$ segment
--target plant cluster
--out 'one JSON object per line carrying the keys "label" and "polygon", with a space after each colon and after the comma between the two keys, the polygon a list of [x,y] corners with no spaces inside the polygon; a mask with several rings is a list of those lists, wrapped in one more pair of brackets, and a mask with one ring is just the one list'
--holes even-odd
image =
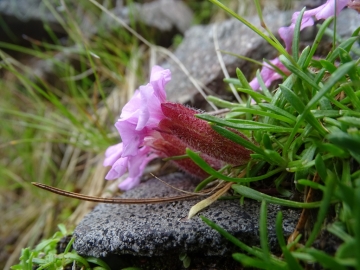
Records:
{"label": "plant cluster", "polygon": [[[17,270],[31,270],[35,269],[40,270],[44,269],[48,270],[65,269],[83,269],[110,270],[109,266],[99,258],[91,257],[87,257],[85,258],[79,255],[72,249],[72,245],[75,239],[68,233],[64,225],[58,225],[59,231],[54,234],[52,238],[43,241],[37,245],[34,249],[28,248],[23,249],[20,258],[19,264],[13,265],[10,269]],[[63,242],[64,240],[68,240],[67,242]]]}
{"label": "plant cluster", "polygon": [[[356,30],[350,38],[340,41],[333,32],[333,49],[322,59],[315,57],[316,50],[334,17],[349,2],[328,0],[325,5],[315,11],[302,11],[294,15],[291,27],[282,30],[286,48],[269,32],[265,34],[217,0],[210,1],[244,23],[270,43],[280,54],[279,58],[265,62],[262,71],[257,73],[256,79],[249,83],[241,71],[237,69],[237,77],[229,80],[242,95],[249,97],[246,103],[232,103],[209,95],[209,100],[219,107],[228,109],[227,117],[221,118],[207,114],[196,114],[199,123],[208,122],[207,128],[238,148],[248,150],[249,162],[220,168],[209,162],[208,156],[214,159],[214,154],[195,147],[188,140],[174,161],[189,159],[210,176],[199,184],[195,191],[203,189],[208,183],[218,179],[228,182],[234,193],[234,197],[244,204],[244,198],[261,201],[260,222],[260,247],[251,247],[232,236],[213,222],[202,217],[206,223],[240,248],[242,252],[232,254],[243,266],[261,269],[302,269],[317,264],[324,268],[335,269],[360,268],[360,214],[360,93],[359,89],[360,81],[359,59],[352,59],[351,53],[359,54],[352,46],[358,41],[360,28]],[[138,154],[141,149],[146,149],[144,167],[150,154],[147,147],[153,130],[162,131],[170,129],[172,135],[176,134],[171,129],[178,119],[158,126],[164,119],[175,117],[173,110],[185,113],[190,108],[182,107],[174,109],[174,104],[168,104],[156,87],[165,85],[166,73],[161,80],[151,80],[153,92],[137,96],[139,104],[143,102],[144,106],[125,112],[126,121],[136,114],[136,122],[129,122],[132,126],[132,133],[146,127],[147,120],[152,123],[151,129],[133,149],[125,149],[123,144],[109,150],[106,165],[112,165],[117,176],[133,169],[129,157],[122,154],[126,151]],[[71,243],[66,247],[65,252],[55,255],[54,248],[61,235],[56,235],[54,239],[46,240],[33,250],[24,248],[20,264],[13,269],[30,269],[34,263],[43,268],[63,266],[75,261],[86,268],[90,267],[88,261],[97,263],[101,269],[108,269],[100,260],[84,259],[70,251]],[[267,236],[267,207],[269,203],[302,209],[299,224],[287,242],[282,231],[282,213],[278,213],[275,226],[278,241],[282,254],[272,254],[269,248]],[[300,30],[313,23],[313,15],[318,19],[326,19],[322,24],[312,45],[299,51]],[[325,230],[337,237],[340,243],[333,255],[314,246],[317,237]],[[80,131],[86,132],[88,141],[92,142],[88,126],[82,126],[59,102],[55,95],[42,91],[40,87],[32,86],[64,113]],[[156,117],[152,119],[152,112],[146,112],[146,99],[154,100],[146,94],[157,95],[159,102]],[[258,190],[254,184],[269,180],[279,196],[271,196]],[[315,209],[317,214],[315,222],[308,233],[304,232],[307,213]],[[163,141],[156,143],[149,146],[166,154]],[[138,182],[138,173],[127,182],[126,189],[131,188]],[[273,92],[269,87],[274,80],[280,78],[284,80]],[[295,193],[303,194],[303,199],[296,201],[290,197]],[[32,85],[9,64],[7,68]],[[93,63],[89,50],[84,54]],[[98,138],[104,136],[103,132],[96,131]],[[119,159],[121,164],[114,165]],[[258,7],[260,20],[262,16]],[[192,110],[191,117],[196,115]]]}
{"label": "plant cluster", "polygon": [[[214,129],[225,137],[253,151],[251,161],[245,166],[246,176],[241,178],[225,175],[214,170],[197,154],[188,149],[188,155],[207,172],[215,178],[237,183],[231,187],[240,196],[261,201],[260,226],[260,248],[248,246],[232,236],[214,223],[203,217],[205,222],[243,250],[246,253],[237,253],[232,256],[244,265],[262,269],[301,269],[318,263],[322,268],[335,269],[360,268],[360,258],[355,254],[360,254],[360,206],[360,175],[359,88],[360,78],[359,59],[354,59],[349,55],[354,43],[358,41],[360,28],[356,30],[350,38],[343,40],[334,40],[334,47],[323,60],[313,56],[327,28],[334,19],[328,12],[337,13],[345,6],[344,1],[329,1],[315,11],[328,11],[322,24],[312,45],[299,52],[299,34],[305,22],[318,13],[304,10],[294,14],[291,28],[293,32],[292,45],[292,55],[288,54],[289,40],[286,49],[279,48],[276,40],[271,38],[270,43],[277,47],[281,53],[279,61],[290,73],[282,76],[284,80],[274,92],[270,92],[259,72],[256,79],[262,91],[254,93],[240,70],[237,70],[238,81],[230,80],[238,85],[238,90],[251,96],[247,104],[228,103],[213,97],[208,98],[217,105],[231,110],[226,119],[221,119],[207,115],[198,115],[199,118],[209,121]],[[283,258],[275,256],[269,250],[267,240],[266,207],[268,203],[278,204],[283,206],[304,208],[300,219],[305,218],[309,208],[318,208],[316,221],[307,235],[304,229],[304,220],[300,220],[296,229],[286,243],[282,230],[282,215],[280,211],[277,216],[276,231]],[[322,230],[326,230],[340,239],[335,254],[328,254],[324,251],[314,247],[314,243]],[[250,187],[249,183],[269,178],[273,176],[273,182],[282,198],[270,196]],[[304,194],[304,200],[300,202],[284,198],[290,194],[291,190],[284,190],[283,182],[290,178],[296,189]],[[252,144],[225,128],[232,128],[242,132],[247,132],[255,140]],[[246,23],[248,23],[217,1],[211,1]],[[314,196],[314,191],[320,192],[320,199]],[[248,24],[255,31],[259,30]],[[335,5],[341,6],[336,10]]]}

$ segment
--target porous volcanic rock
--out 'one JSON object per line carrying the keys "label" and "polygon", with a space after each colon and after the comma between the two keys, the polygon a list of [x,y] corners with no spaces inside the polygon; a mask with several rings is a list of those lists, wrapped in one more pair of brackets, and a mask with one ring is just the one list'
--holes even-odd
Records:
{"label": "porous volcanic rock", "polygon": [[[133,205],[129,204],[100,204],[84,218],[74,231],[75,240],[74,247],[79,254],[98,257],[105,257],[113,255],[122,255],[126,254],[151,257],[178,255],[182,253],[191,254],[201,254],[207,256],[227,256],[239,249],[222,237],[219,233],[208,226],[198,217],[202,215],[213,221],[248,245],[259,245],[259,218],[260,202],[246,199],[244,205],[239,205],[239,200],[219,200],[191,219],[187,219],[188,210],[201,199],[194,200],[185,200],[167,203]],[[268,205],[268,233],[270,247],[272,251],[277,251],[277,242],[274,228],[276,215],[281,209],[283,213],[283,228],[285,237],[292,233],[296,224],[299,214],[297,210],[287,208],[283,209],[275,205]],[[179,192],[155,179],[150,179],[132,190],[125,192],[122,198],[130,198],[169,197],[179,195]],[[180,173],[175,173],[162,178],[168,184],[177,188],[191,192],[195,186],[194,180],[188,176]]]}

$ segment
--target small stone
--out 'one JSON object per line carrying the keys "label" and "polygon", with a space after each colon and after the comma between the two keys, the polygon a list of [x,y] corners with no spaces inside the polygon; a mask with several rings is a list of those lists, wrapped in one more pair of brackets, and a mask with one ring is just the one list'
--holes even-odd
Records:
{"label": "small stone", "polygon": [[[174,54],[198,84],[204,89],[204,85],[207,89],[207,94],[228,98],[233,95],[227,90],[227,85],[223,82],[224,76],[216,52],[213,38],[217,38],[220,50],[234,54],[251,58],[260,61],[264,58],[271,59],[277,56],[277,51],[262,38],[245,25],[236,19],[230,19],[223,22],[206,25],[200,25],[191,27],[185,34],[183,41],[176,50]],[[198,92],[189,78],[175,61],[171,58],[160,66],[168,68],[172,71],[172,79],[167,86],[167,91],[169,99],[174,102],[184,103],[188,103],[198,108],[204,108],[204,99]],[[231,77],[236,77],[236,68],[240,68],[248,78],[252,78],[255,74],[256,67],[252,63],[230,54],[222,53],[224,64]],[[276,35],[279,28],[290,23],[292,12],[275,11],[263,17],[268,28]],[[246,18],[249,22],[262,29],[258,15]]]}
{"label": "small stone", "polygon": [[[260,202],[246,199],[244,205],[239,205],[239,200],[219,200],[189,220],[187,216],[189,209],[201,199],[178,201],[167,203],[133,205],[129,204],[100,204],[84,218],[74,231],[75,240],[74,247],[79,254],[88,256],[103,257],[127,254],[146,257],[179,255],[183,253],[190,254],[200,254],[204,256],[228,256],[239,249],[202,221],[199,216],[202,215],[211,220],[248,245],[252,246],[259,245],[259,218]],[[274,251],[278,250],[274,224],[277,213],[281,210],[283,214],[283,228],[285,237],[289,236],[293,231],[299,216],[299,211],[287,208],[287,210],[275,205],[268,205],[268,234],[270,248]],[[125,193],[122,198],[133,198],[168,197],[180,195],[179,192],[155,179],[152,179]],[[170,185],[183,190],[192,191],[196,185],[195,181],[188,176],[180,173],[175,173],[162,178]]]}
{"label": "small stone", "polygon": [[[2,24],[4,24],[0,32],[0,40],[6,42],[18,44],[27,44],[23,36],[28,36],[31,38],[41,40],[49,36],[43,26],[45,22],[59,37],[64,36],[65,31],[56,18],[48,8],[44,0],[0,0],[0,15],[2,20]],[[49,0],[48,3],[56,8],[58,1],[53,0]]]}

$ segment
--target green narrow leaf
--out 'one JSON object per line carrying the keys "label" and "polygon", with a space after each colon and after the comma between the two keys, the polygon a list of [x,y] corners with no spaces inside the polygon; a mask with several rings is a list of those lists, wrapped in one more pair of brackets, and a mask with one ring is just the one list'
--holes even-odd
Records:
{"label": "green narrow leaf", "polygon": [[32,270],[32,261],[30,260],[31,256],[30,248],[24,248],[26,249],[22,249],[20,259],[22,268],[26,270]]}
{"label": "green narrow leaf", "polygon": [[98,258],[94,257],[87,257],[86,260],[91,263],[101,266],[102,268],[107,270],[111,270],[111,268],[102,260]]}
{"label": "green narrow leaf", "polygon": [[[353,239],[344,243],[337,248],[336,255],[337,258],[344,259],[347,261],[348,266],[356,267],[356,259],[353,259],[357,257],[356,248],[356,243],[354,239]],[[351,261],[351,266],[350,264]]]}
{"label": "green narrow leaf", "polygon": [[338,261],[331,256],[322,251],[311,248],[312,249],[308,249],[305,251],[315,258],[317,262],[318,262],[326,269],[340,270],[344,270],[349,269],[337,262]]}
{"label": "green narrow leaf", "polygon": [[276,219],[276,225],[275,230],[276,228],[276,233],[280,247],[282,248],[286,247],[286,244],[285,239],[283,234],[282,225],[282,213],[280,210],[277,214]]}
{"label": "green narrow leaf", "polygon": [[326,59],[330,62],[332,62],[333,63],[339,55],[340,51],[340,48],[342,48],[346,50],[347,51],[349,51],[353,45],[358,39],[357,35],[356,37],[352,37],[344,41],[340,44],[335,49],[332,53],[328,55]]}
{"label": "green narrow leaf", "polygon": [[287,269],[296,270],[302,270],[302,268],[297,261],[292,255],[290,251],[288,249],[286,245],[285,239],[283,234],[282,225],[282,213],[281,211],[277,213],[276,220],[276,228],[275,226],[277,238],[281,249],[284,255],[286,262],[288,265]]}
{"label": "green narrow leaf", "polygon": [[247,80],[245,76],[242,71],[238,68],[236,68],[236,73],[239,80],[242,86],[242,88],[250,90],[254,91],[253,90]]}
{"label": "green narrow leaf", "polygon": [[309,65],[316,51],[326,30],[330,24],[333,20],[334,17],[333,16],[331,17],[326,19],[322,24],[319,30],[318,31],[313,43],[311,47],[311,49],[303,66],[303,68],[307,68]]}
{"label": "green narrow leaf", "polygon": [[265,94],[264,95],[270,99],[270,101],[267,102],[270,102],[272,98],[273,97],[269,90],[266,86],[264,82],[262,77],[261,76],[260,70],[257,70],[256,73],[256,77],[260,86],[261,91]]}
{"label": "green narrow leaf", "polygon": [[64,254],[68,253],[70,251],[75,240],[75,236],[74,238],[73,236],[67,245],[65,249]]}
{"label": "green narrow leaf", "polygon": [[200,217],[206,224],[220,233],[221,235],[234,244],[249,254],[250,254],[261,259],[263,255],[262,252],[260,252],[254,249],[242,242],[240,240],[233,236],[218,225],[210,220],[203,216],[200,216]]}
{"label": "green narrow leaf", "polygon": [[315,89],[319,89],[319,86],[315,83],[314,78],[309,77],[308,75],[297,66],[293,64],[287,59],[283,56],[281,55],[279,58],[280,60],[284,65],[287,69],[300,78],[305,82],[311,86]]}
{"label": "green narrow leaf", "polygon": [[347,233],[346,233],[344,229],[345,229],[343,223],[337,221],[327,226],[327,230],[339,238],[343,241],[346,242],[350,242],[354,241],[354,238]]}
{"label": "green narrow leaf", "polygon": [[336,71],[337,67],[331,62],[328,61],[324,59],[320,59],[319,61],[323,68],[327,71],[332,74]]}
{"label": "green narrow leaf", "polygon": [[340,66],[330,77],[323,87],[316,94],[310,101],[307,105],[305,109],[305,111],[310,110],[320,99],[322,97],[334,87],[334,85],[338,83],[349,71],[351,69],[355,67],[355,62],[350,62]]}
{"label": "green narrow leaf", "polygon": [[322,185],[318,183],[314,182],[310,180],[304,179],[298,179],[300,180],[296,180],[297,184],[306,186],[310,187],[314,189],[318,189],[324,191],[325,191],[325,187]]}
{"label": "green narrow leaf", "polygon": [[299,114],[303,113],[305,108],[305,105],[293,91],[286,86],[282,84],[279,85],[281,91],[286,99],[295,109]]}
{"label": "green narrow leaf", "polygon": [[243,266],[258,269],[279,269],[272,265],[267,262],[262,261],[258,259],[253,258],[246,255],[244,254],[236,253],[231,256],[235,259],[235,260],[240,262]]}
{"label": "green narrow leaf", "polygon": [[360,162],[360,134],[349,134],[339,130],[340,131],[330,133],[326,138],[332,143],[344,149],[348,150],[353,157],[359,162]]}
{"label": "green narrow leaf", "polygon": [[264,99],[264,101],[268,102],[272,101],[270,100],[272,99],[256,91],[248,89],[242,88],[237,88],[237,91],[241,92],[248,95],[253,98],[256,102],[257,103],[261,103]]}
{"label": "green narrow leaf", "polygon": [[360,118],[356,117],[346,116],[342,116],[344,117],[337,118],[338,121],[347,125],[350,127],[360,127]]}
{"label": "green narrow leaf", "polygon": [[[197,192],[201,190],[205,187],[211,182],[217,179],[217,178],[211,175],[209,177],[205,179],[197,185],[197,186],[194,191],[195,192]],[[221,173],[232,166],[229,165],[226,165],[217,172]]]}
{"label": "green narrow leaf", "polygon": [[318,213],[316,222],[305,245],[306,247],[310,247],[312,245],[320,231],[324,220],[326,217],[327,212],[330,205],[331,204],[332,196],[334,192],[336,186],[336,182],[335,175],[333,174],[328,174],[326,180],[325,192],[324,192],[322,201],[320,202],[321,204],[320,208]]}
{"label": "green narrow leaf", "polygon": [[89,265],[86,259],[85,259],[79,255],[75,253],[71,252],[70,253],[64,254],[64,258],[74,260],[78,262],[84,266],[84,267],[89,268]]}
{"label": "green narrow leaf", "polygon": [[344,203],[348,205],[348,207],[353,207],[354,203],[355,203],[354,194],[354,189],[342,183],[339,183],[338,185],[338,189],[335,194],[337,198],[339,198]]}
{"label": "green narrow leaf", "polygon": [[332,117],[339,117],[341,114],[342,113],[338,110],[311,110],[311,112],[314,116],[315,118]]}
{"label": "green narrow leaf", "polygon": [[[298,59],[297,63],[300,68],[304,66],[304,64],[306,61],[306,59],[310,51],[310,47],[308,46],[306,46],[303,50],[301,54],[300,53],[299,61]],[[302,69],[305,69],[307,73],[308,71],[304,68]],[[312,73],[308,73],[311,74],[312,76]]]}
{"label": "green narrow leaf", "polygon": [[[358,221],[357,222],[356,221],[354,225],[355,239],[356,247],[355,254],[359,254],[360,250],[360,222],[358,222],[360,219],[360,186],[358,185],[355,190],[354,195],[354,206],[353,204],[354,210],[353,209],[354,216],[354,220]],[[356,256],[356,268],[359,269],[360,269],[360,257],[358,256]]]}
{"label": "green narrow leaf", "polygon": [[268,134],[269,133],[264,133],[263,136],[262,141],[265,148],[269,150],[273,150],[273,148],[271,140]]}
{"label": "green narrow leaf", "polygon": [[58,224],[58,227],[63,236],[66,236],[68,234],[66,228],[64,224]]}
{"label": "green narrow leaf", "polygon": [[264,151],[260,148],[258,147],[254,144],[240,136],[229,130],[225,128],[215,125],[211,125],[212,129],[214,130],[226,138],[227,138],[232,141],[243,146],[248,149],[260,154],[264,154]]}
{"label": "green narrow leaf", "polygon": [[351,169],[350,162],[351,161],[343,159],[345,160],[342,160],[342,169],[341,182],[345,184],[350,186],[351,184]]}
{"label": "green narrow leaf", "polygon": [[271,104],[261,103],[259,104],[258,104],[261,108],[265,108],[271,111],[276,113],[277,114],[281,115],[289,119],[294,123],[296,122],[296,117],[292,114],[291,114],[284,110],[278,107]]}
{"label": "green narrow leaf", "polygon": [[[274,132],[281,133],[279,132],[287,133],[292,132],[294,128],[290,128],[274,125],[264,123],[250,120],[234,119],[224,119],[209,115],[203,114],[199,115],[194,115],[197,117],[206,121],[217,124],[220,126],[225,126],[233,128],[240,130],[249,130],[253,131],[257,130]],[[298,128],[297,132],[302,132],[302,130]]]}
{"label": "green narrow leaf", "polygon": [[208,0],[224,10],[225,11],[248,27],[253,31],[260,36],[265,40],[278,51],[290,59],[292,59],[288,52],[285,49],[278,40],[275,41],[266,34],[262,32],[259,28],[252,24],[243,17],[224,5],[224,4],[217,0]]}
{"label": "green narrow leaf", "polygon": [[37,251],[41,251],[46,247],[52,244],[56,244],[58,241],[58,239],[50,238],[52,239],[47,239],[41,242],[36,246],[35,250]]}
{"label": "green narrow leaf", "polygon": [[260,201],[264,200],[268,203],[278,204],[279,205],[297,208],[316,208],[320,206],[321,202],[317,202],[305,203],[288,200],[283,199],[267,195],[245,186],[243,185],[235,184],[231,186],[235,191],[241,195],[245,196],[245,197]]}
{"label": "green narrow leaf", "polygon": [[317,172],[324,183],[328,176],[326,166],[323,160],[321,155],[319,154],[317,154],[315,160],[315,165]]}
{"label": "green narrow leaf", "polygon": [[236,108],[232,110],[235,111],[251,113],[254,115],[265,116],[269,116],[269,118],[271,118],[279,120],[290,124],[294,124],[296,122],[292,119],[289,119],[289,118],[282,115],[277,114],[270,112],[265,111],[254,108]]}
{"label": "green narrow leaf", "polygon": [[278,166],[285,167],[287,166],[287,163],[281,156],[278,152],[273,150],[266,149],[265,148],[264,153],[267,158],[268,159],[272,161],[271,163],[273,164],[277,164]]}
{"label": "green narrow leaf", "polygon": [[[311,113],[306,110],[306,106],[304,104],[292,90],[285,86],[285,84],[283,85],[279,85],[280,88],[285,97],[292,106],[298,111],[300,115],[297,121],[296,127],[299,127],[301,122],[302,122],[303,117],[310,124],[323,136],[324,136],[328,133],[327,132],[324,128],[319,122]],[[294,128],[291,136],[289,141],[291,141],[293,137],[294,136],[295,136],[294,132],[297,130]]]}
{"label": "green narrow leaf", "polygon": [[241,84],[239,80],[235,78],[224,78],[223,81],[229,84],[232,84],[236,87],[241,87]]}
{"label": "green narrow leaf", "polygon": [[[315,83],[317,84],[321,83],[319,82],[322,81],[326,72],[326,71],[323,67],[322,69],[318,71],[314,79]],[[329,106],[330,107],[325,109],[330,109],[333,107]],[[321,108],[324,109],[326,108]],[[329,105],[331,105],[330,103]]]}
{"label": "green narrow leaf", "polygon": [[270,253],[268,243],[267,223],[267,206],[266,201],[263,200],[261,203],[260,212],[260,243],[263,253],[263,259],[265,262],[269,262],[270,260]]}
{"label": "green narrow leaf", "polygon": [[[352,61],[353,60],[350,55],[348,51],[344,50],[343,48],[339,48],[339,53],[340,59],[342,63],[347,63]],[[352,70],[356,72],[356,69]],[[353,72],[352,74],[354,74]]]}
{"label": "green narrow leaf", "polygon": [[209,95],[208,97],[207,95],[207,100],[211,102],[215,105],[222,108],[227,108],[231,109],[232,108],[236,108],[240,106],[240,104],[238,103],[234,103],[227,101],[224,100],[214,96]]}
{"label": "green narrow leaf", "polygon": [[267,178],[282,171],[283,170],[282,168],[278,168],[264,174],[260,176],[255,177],[243,178],[235,178],[223,175],[214,169],[203,160],[200,156],[200,155],[194,152],[187,148],[186,152],[193,161],[206,172],[211,175],[217,178],[227,181],[241,183],[245,183],[262,180]]}

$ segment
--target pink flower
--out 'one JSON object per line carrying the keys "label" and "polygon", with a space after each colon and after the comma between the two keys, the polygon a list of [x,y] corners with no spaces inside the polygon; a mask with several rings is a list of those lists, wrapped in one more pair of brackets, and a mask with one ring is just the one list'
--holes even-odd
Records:
{"label": "pink flower", "polygon": [[[314,21],[313,16],[317,20],[326,19],[334,15],[334,14],[338,15],[343,8],[347,5],[349,0],[327,0],[326,3],[318,7],[304,12],[300,28],[300,30],[313,25]],[[295,12],[292,17],[291,24],[289,27],[282,27],[278,30],[280,37],[284,40],[287,51],[291,50],[292,39],[293,39],[295,25],[300,12]],[[335,8],[335,2],[336,4],[336,11]]]}
{"label": "pink flower", "polygon": [[[351,3],[355,0],[327,0],[326,3],[318,7],[304,12],[300,27],[300,30],[313,25],[314,21],[313,16],[317,20],[329,18],[335,14],[338,15],[343,8],[348,4],[350,8]],[[294,28],[300,12],[295,12],[292,17],[291,25],[287,27],[282,27],[278,30],[280,37],[284,40],[286,49],[289,53],[291,50],[292,42],[294,34]],[[272,82],[283,77],[265,63],[261,71],[261,76],[266,86],[270,86]],[[287,75],[289,72],[282,64],[279,60],[279,58],[276,58],[270,61]],[[256,77],[250,82],[250,86],[255,90],[259,90],[260,86]],[[352,8],[356,9],[357,4],[353,4]],[[336,5],[336,11],[335,8],[335,3]]]}
{"label": "pink flower", "polygon": [[[273,81],[277,80],[282,78],[282,75],[281,75],[274,70],[268,63],[264,62],[263,61],[263,66],[261,71],[260,74],[264,82],[266,87],[269,87]],[[286,68],[280,61],[278,57],[270,61],[271,63],[276,66],[282,71],[286,74],[289,74],[289,72]],[[258,81],[256,77],[249,83],[253,90],[257,90],[261,88]]]}
{"label": "pink flower", "polygon": [[162,154],[145,145],[145,141],[150,137],[155,136],[157,124],[164,118],[161,108],[161,103],[166,100],[166,93],[164,88],[166,84],[171,78],[170,70],[166,70],[158,66],[154,66],[151,71],[150,82],[146,85],[139,88],[131,99],[124,107],[119,119],[115,125],[122,139],[122,143],[109,147],[105,154],[104,166],[113,166],[104,179],[111,180],[118,178],[129,171],[129,176],[118,187],[124,190],[128,190],[135,186],[140,182],[140,178],[147,164],[152,160]]}
{"label": "pink flower", "polygon": [[126,179],[119,184],[119,188],[123,190],[128,190],[139,184],[141,176],[144,170],[146,165],[153,159],[159,156],[155,153],[151,153],[150,147],[146,146],[140,148],[136,156],[122,157],[123,143],[119,143],[119,144],[109,147],[105,153],[105,159],[103,165],[106,166],[112,166],[112,167],[106,176],[105,179],[109,180],[116,179],[120,177],[128,171],[129,175]]}
{"label": "pink flower", "polygon": [[151,71],[150,82],[146,85],[139,88],[131,99],[124,107],[118,121],[115,125],[121,137],[124,144],[124,147],[122,156],[136,156],[138,149],[142,144],[146,136],[150,136],[154,129],[164,116],[161,110],[160,104],[166,100],[165,84],[171,80],[171,74],[169,70],[166,70],[158,66],[154,66]]}
{"label": "pink flower", "polygon": [[[186,153],[186,147],[201,152],[201,157],[211,166],[215,169],[220,169],[226,162],[235,166],[242,165],[250,159],[250,151],[215,132],[206,121],[196,118],[195,114],[199,112],[179,104],[167,102],[164,87],[171,77],[170,71],[156,66],[151,71],[150,83],[139,88],[129,102],[124,106],[120,118],[115,125],[120,134],[123,142],[108,148],[105,154],[104,166],[112,166],[105,178],[109,180],[119,178],[128,171],[128,177],[118,187],[126,191],[139,184],[141,176],[147,164],[156,157],[167,157],[183,155]],[[172,161],[181,168],[195,176],[203,178],[209,175],[195,164],[190,158]],[[242,136],[239,132],[232,130]]]}

